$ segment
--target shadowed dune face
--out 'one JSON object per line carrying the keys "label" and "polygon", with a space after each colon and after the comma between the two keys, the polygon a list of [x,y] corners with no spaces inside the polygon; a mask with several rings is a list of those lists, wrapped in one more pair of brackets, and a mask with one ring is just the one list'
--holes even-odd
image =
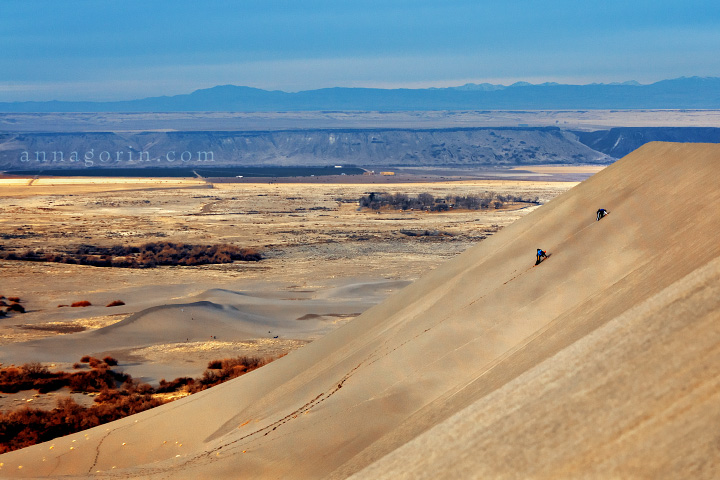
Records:
{"label": "shadowed dune face", "polygon": [[[452,478],[472,476],[503,477],[625,477],[717,477],[720,463],[716,454],[717,380],[720,370],[717,293],[720,247],[718,146],[656,143],[643,147],[417,281],[343,327],[257,371],[226,384],[148,412],[52,442],[1,456],[2,475],[53,476],[103,474],[150,477],[345,478],[356,473],[360,478]],[[553,257],[533,267],[537,247],[548,251]],[[597,223],[595,211],[602,206],[611,214]]]}

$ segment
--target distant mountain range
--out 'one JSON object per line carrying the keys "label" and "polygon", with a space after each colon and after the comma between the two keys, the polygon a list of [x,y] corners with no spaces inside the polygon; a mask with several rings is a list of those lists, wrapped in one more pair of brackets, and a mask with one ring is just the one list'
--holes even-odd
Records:
{"label": "distant mountain range", "polygon": [[467,84],[459,87],[419,89],[329,88],[297,92],[269,91],[250,87],[227,85],[198,90],[189,94],[145,98],[136,100],[107,102],[73,102],[59,101],[37,102],[0,102],[0,112],[170,112],[193,111],[232,111],[243,112],[266,111],[324,111],[329,110],[380,111],[480,110],[647,109],[720,109],[720,77],[683,77],[644,85],[633,81],[607,84],[567,85],[552,83],[534,84],[519,82],[509,86],[486,84]]}

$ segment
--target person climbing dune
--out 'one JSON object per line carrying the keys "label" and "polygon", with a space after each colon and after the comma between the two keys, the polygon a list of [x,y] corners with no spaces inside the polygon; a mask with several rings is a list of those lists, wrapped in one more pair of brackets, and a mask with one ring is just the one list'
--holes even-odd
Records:
{"label": "person climbing dune", "polygon": [[606,209],[602,208],[601,208],[596,211],[597,221],[601,220],[604,216],[608,215],[609,213]]}
{"label": "person climbing dune", "polygon": [[537,249],[537,257],[536,264],[534,265],[539,265],[537,264],[541,263],[542,259],[547,258],[548,256],[545,251],[541,249]]}

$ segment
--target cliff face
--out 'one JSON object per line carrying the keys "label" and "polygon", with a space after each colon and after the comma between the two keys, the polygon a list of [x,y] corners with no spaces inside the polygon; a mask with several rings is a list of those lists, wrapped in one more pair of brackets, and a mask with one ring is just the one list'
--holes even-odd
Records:
{"label": "cliff face", "polygon": [[620,127],[607,130],[589,131],[580,131],[574,132],[582,143],[597,151],[615,158],[621,158],[645,144],[654,141],[690,143],[720,143],[720,129],[711,127]]}
{"label": "cliff face", "polygon": [[380,130],[307,130],[252,132],[152,132],[130,133],[99,132],[49,133],[10,133],[0,136],[0,168],[11,170],[101,167],[147,167],[252,165],[257,166],[299,166],[349,164],[365,166],[490,166],[557,163],[610,163],[613,159],[582,144],[573,133],[554,128],[473,128],[417,130],[392,129]]}
{"label": "cliff face", "polygon": [[209,167],[238,166],[310,166],[353,165],[374,168],[386,166],[443,166],[447,167],[506,166],[564,163],[610,163],[651,141],[669,141],[681,143],[720,143],[720,128],[706,127],[622,127],[592,131],[574,131],[553,127],[480,127],[476,128],[389,128],[367,129],[363,128],[333,129],[326,128],[256,131],[151,131],[129,132],[0,132],[0,170],[82,169],[88,167],[118,167],[125,168],[195,166]]}

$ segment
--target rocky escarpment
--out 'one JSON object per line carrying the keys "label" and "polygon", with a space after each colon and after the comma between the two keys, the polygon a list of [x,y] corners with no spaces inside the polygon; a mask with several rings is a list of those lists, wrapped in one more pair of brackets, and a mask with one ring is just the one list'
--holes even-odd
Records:
{"label": "rocky escarpment", "polygon": [[720,128],[708,127],[618,127],[607,130],[587,131],[580,131],[574,132],[582,143],[597,151],[616,158],[621,158],[645,144],[654,141],[685,143],[720,143]]}
{"label": "rocky escarpment", "polygon": [[304,166],[350,164],[370,167],[383,166],[490,166],[565,163],[609,163],[614,159],[581,143],[576,134],[553,127],[529,128],[412,129],[344,130],[320,129],[316,130],[213,132],[163,132],[117,133],[113,132],[33,133],[8,133],[0,136],[0,169],[11,170],[105,167],[214,166],[250,165],[255,166]]}

